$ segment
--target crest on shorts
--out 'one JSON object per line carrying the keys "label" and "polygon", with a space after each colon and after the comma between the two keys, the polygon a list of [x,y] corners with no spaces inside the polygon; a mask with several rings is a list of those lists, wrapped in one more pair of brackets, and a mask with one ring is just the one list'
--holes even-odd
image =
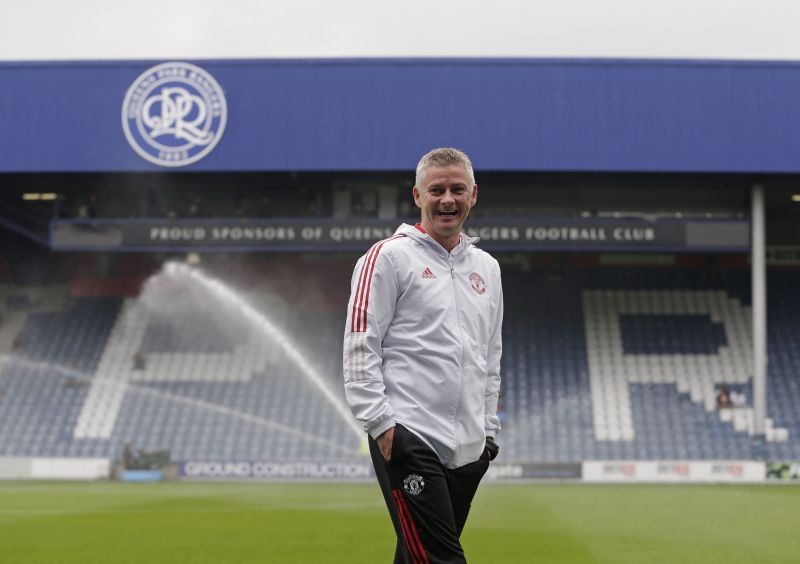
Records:
{"label": "crest on shorts", "polygon": [[469,277],[471,287],[476,293],[480,294],[484,294],[486,290],[485,283],[483,279],[477,272],[473,272]]}
{"label": "crest on shorts", "polygon": [[415,474],[411,474],[405,478],[403,482],[403,487],[406,492],[411,495],[417,495],[423,491],[425,484],[424,479],[419,475]]}
{"label": "crest on shorts", "polygon": [[126,139],[134,151],[147,161],[164,167],[179,167],[193,163],[203,158],[217,145],[224,131],[227,117],[227,106],[223,90],[217,81],[205,70],[192,64],[181,62],[170,62],[154,66],[142,73],[129,87],[122,105],[122,126]]}

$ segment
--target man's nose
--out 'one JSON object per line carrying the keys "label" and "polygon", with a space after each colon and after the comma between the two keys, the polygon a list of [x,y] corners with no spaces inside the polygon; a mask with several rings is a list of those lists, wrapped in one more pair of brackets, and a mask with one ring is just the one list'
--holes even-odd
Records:
{"label": "man's nose", "polygon": [[442,203],[450,203],[455,201],[455,198],[451,190],[446,190],[442,196]]}

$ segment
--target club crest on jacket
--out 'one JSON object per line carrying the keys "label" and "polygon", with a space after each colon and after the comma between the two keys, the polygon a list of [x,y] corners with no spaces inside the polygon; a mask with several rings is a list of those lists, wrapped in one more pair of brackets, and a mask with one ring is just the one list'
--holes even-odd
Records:
{"label": "club crest on jacket", "polygon": [[470,283],[472,288],[476,293],[480,294],[484,294],[486,290],[485,283],[482,277],[478,273],[474,272],[469,276]]}

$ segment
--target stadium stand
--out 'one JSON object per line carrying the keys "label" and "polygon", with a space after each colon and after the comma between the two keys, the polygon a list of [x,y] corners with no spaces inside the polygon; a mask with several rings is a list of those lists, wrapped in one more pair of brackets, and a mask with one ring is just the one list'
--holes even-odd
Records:
{"label": "stadium stand", "polygon": [[[34,456],[119,457],[126,442],[148,451],[169,450],[173,460],[350,460],[359,455],[360,436],[322,390],[342,402],[340,361],[344,303],[351,259],[304,264],[306,268],[332,273],[346,282],[332,285],[327,277],[306,277],[297,282],[298,265],[282,258],[266,262],[245,276],[241,292],[273,329],[255,329],[240,312],[227,311],[199,289],[168,292],[153,300],[147,285],[139,297],[107,297],[108,286],[99,285],[101,297],[90,296],[86,286],[70,296],[66,286],[34,287],[7,284],[0,287],[0,345],[3,355],[0,376],[0,456]],[[711,283],[700,272],[676,269],[574,269],[562,274],[507,268],[505,275],[506,308],[503,394],[501,404],[503,458],[507,461],[552,463],[599,459],[750,459],[753,455],[750,367],[750,328],[746,273],[733,273]],[[800,315],[796,271],[770,271],[768,419],[766,454],[771,460],[800,458],[800,384],[794,367],[800,365],[800,347],[793,333]],[[722,386],[745,397],[744,406],[718,410],[715,400]],[[240,274],[222,259],[206,267],[223,279]],[[306,359],[321,381],[315,383],[297,359]]]}
{"label": "stadium stand", "polygon": [[[212,311],[196,311],[197,302],[190,301],[162,315],[134,299],[71,297],[62,312],[30,312],[16,341],[26,344],[7,357],[0,382],[4,393],[0,401],[0,452],[4,455],[117,456],[128,441],[145,450],[170,450],[174,459],[194,458],[296,460],[310,459],[351,459],[358,454],[359,437],[291,360],[266,336]],[[310,321],[301,310],[289,316],[276,297],[268,309],[289,334],[303,336],[304,354],[328,358],[338,354],[342,323],[325,313]],[[324,382],[334,391],[339,391],[337,373]]]}
{"label": "stadium stand", "polygon": [[[724,384],[750,398],[750,323],[747,302],[742,296],[742,276],[732,275],[725,288],[710,288],[698,272],[672,270],[608,270],[550,279],[535,274],[504,278],[509,301],[517,305],[506,312],[504,367],[505,453],[512,461],[561,462],[592,459],[747,459],[752,457],[752,410],[746,406],[728,410],[716,410],[716,390]],[[767,454],[776,459],[797,457],[797,377],[790,367],[798,361],[790,330],[797,300],[789,290],[796,281],[796,274],[777,271],[770,275],[770,373],[768,388]]]}

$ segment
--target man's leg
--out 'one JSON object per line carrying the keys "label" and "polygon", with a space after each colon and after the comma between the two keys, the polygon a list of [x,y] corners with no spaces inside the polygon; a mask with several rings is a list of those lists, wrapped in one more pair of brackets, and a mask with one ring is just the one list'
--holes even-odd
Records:
{"label": "man's leg", "polygon": [[460,537],[466,522],[473,499],[481,480],[488,468],[489,460],[479,460],[477,461],[447,472],[448,487],[458,536]]}
{"label": "man's leg", "polygon": [[392,462],[384,463],[396,519],[399,525],[399,536],[403,542],[405,562],[412,564],[461,564],[466,562],[458,537],[445,470],[432,450],[412,433],[399,424],[395,429],[395,437],[392,449]]}
{"label": "man's leg", "polygon": [[403,564],[411,561],[406,551],[396,507],[392,493],[385,461],[375,440],[369,435],[368,440],[369,448],[375,472],[377,478],[391,518],[397,536],[394,564]]}

